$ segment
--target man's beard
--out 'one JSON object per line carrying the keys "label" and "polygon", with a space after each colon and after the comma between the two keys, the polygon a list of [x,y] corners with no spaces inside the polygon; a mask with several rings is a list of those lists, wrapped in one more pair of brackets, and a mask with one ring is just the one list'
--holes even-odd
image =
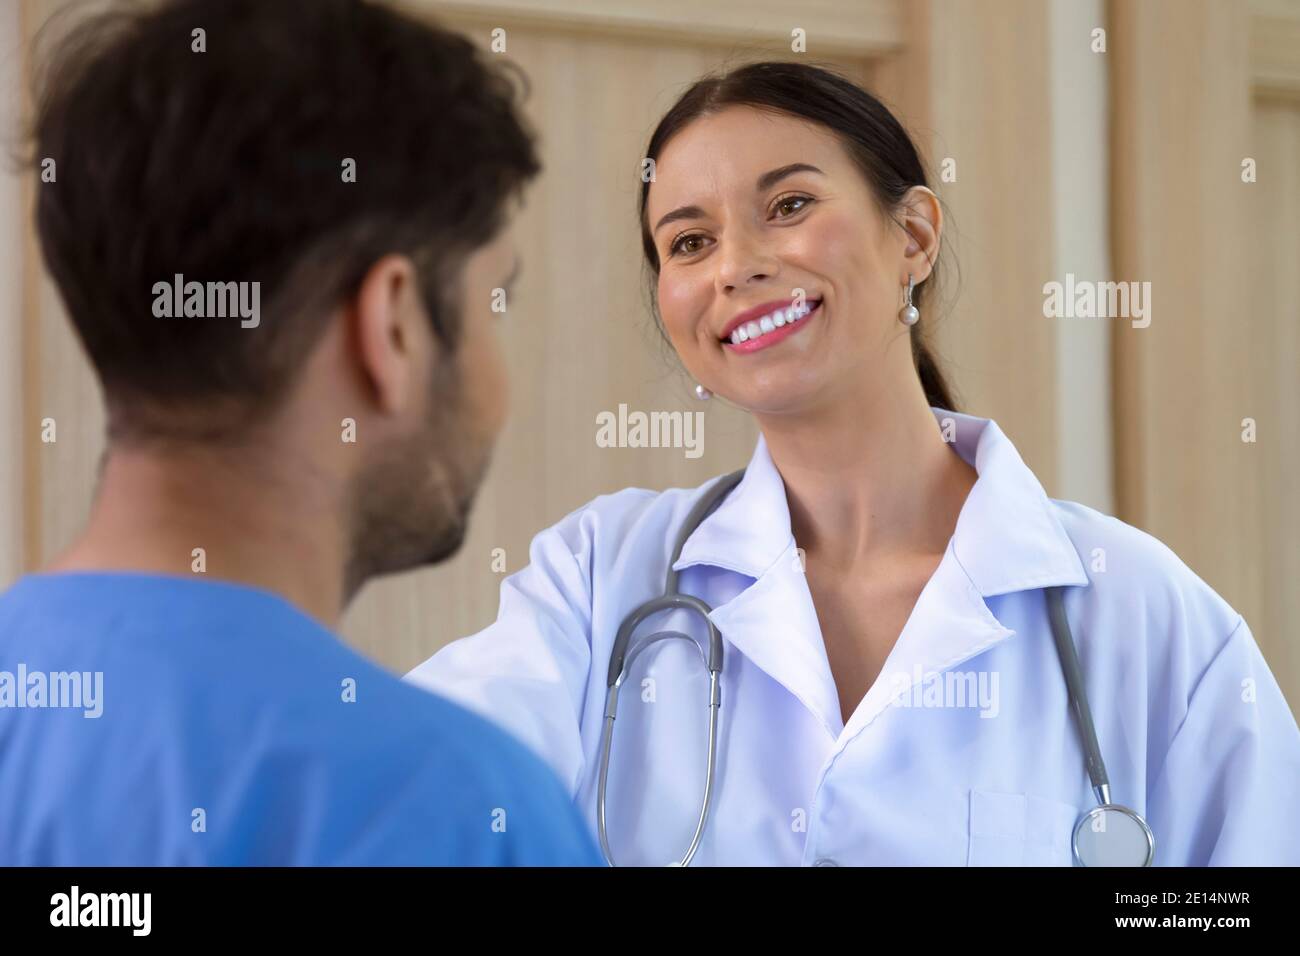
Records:
{"label": "man's beard", "polygon": [[474,433],[458,400],[440,394],[451,389],[439,389],[439,394],[432,397],[425,425],[412,437],[391,442],[359,476],[353,494],[351,544],[345,579],[345,603],[370,578],[436,564],[456,554],[465,539],[471,507],[490,460],[491,439]]}

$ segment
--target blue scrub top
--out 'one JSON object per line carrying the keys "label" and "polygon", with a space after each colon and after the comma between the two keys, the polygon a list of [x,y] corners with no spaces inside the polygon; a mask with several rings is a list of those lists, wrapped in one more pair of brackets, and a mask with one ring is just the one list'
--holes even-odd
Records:
{"label": "blue scrub top", "polygon": [[404,683],[348,648],[338,638],[277,595],[230,583],[132,573],[63,573],[24,577],[0,598],[0,865],[295,865],[299,864],[422,865],[600,865],[590,834],[553,774],[519,742],[455,704]]}

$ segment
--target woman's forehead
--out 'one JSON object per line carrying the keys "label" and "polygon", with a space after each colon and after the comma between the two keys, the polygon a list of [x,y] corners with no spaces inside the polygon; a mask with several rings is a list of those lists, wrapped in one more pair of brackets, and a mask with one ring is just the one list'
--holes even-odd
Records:
{"label": "woman's forehead", "polygon": [[816,123],[786,114],[746,107],[732,107],[697,118],[681,129],[665,146],[655,165],[655,177],[649,190],[648,207],[652,223],[656,213],[730,189],[756,190],[759,177],[772,170],[800,162],[812,165],[829,174],[847,159],[833,134]]}

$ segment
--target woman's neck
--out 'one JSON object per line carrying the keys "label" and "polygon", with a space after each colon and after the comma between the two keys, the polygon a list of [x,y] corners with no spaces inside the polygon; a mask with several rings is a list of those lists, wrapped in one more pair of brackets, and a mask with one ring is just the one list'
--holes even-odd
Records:
{"label": "woman's neck", "polygon": [[945,442],[919,383],[914,379],[902,388],[864,390],[848,400],[842,398],[800,415],[758,416],[768,450],[785,483],[794,537],[805,553],[816,554],[823,567],[852,568],[883,558],[909,553],[943,554],[977,473]]}

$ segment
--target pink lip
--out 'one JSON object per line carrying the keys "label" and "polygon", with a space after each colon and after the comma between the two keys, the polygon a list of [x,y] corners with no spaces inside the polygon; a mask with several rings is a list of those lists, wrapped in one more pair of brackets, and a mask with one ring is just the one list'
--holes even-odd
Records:
{"label": "pink lip", "polygon": [[[762,350],[776,344],[797,333],[819,313],[821,302],[810,302],[811,310],[803,317],[792,323],[788,323],[770,333],[766,333],[758,338],[735,344],[728,341],[723,343],[725,348],[737,353],[750,353]],[[760,311],[757,315],[749,317],[746,321],[770,313]],[[740,322],[734,322],[730,328],[738,326]],[[773,304],[770,311],[775,310],[778,304]]]}
{"label": "pink lip", "polygon": [[796,303],[793,297],[779,300],[774,300],[757,305],[740,313],[727,323],[718,337],[724,341],[729,340],[732,333],[736,328],[750,321],[757,320],[766,315],[772,314],[778,309],[788,309]]}

